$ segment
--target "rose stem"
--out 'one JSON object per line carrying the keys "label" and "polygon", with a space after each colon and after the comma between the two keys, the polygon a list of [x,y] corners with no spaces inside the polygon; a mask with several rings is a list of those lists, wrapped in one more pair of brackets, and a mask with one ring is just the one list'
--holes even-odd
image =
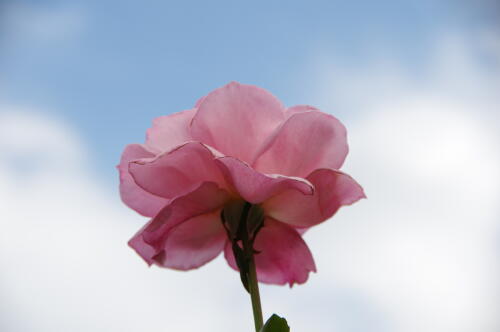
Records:
{"label": "rose stem", "polygon": [[257,278],[256,267],[254,257],[253,241],[250,241],[249,236],[247,229],[247,221],[250,205],[248,202],[245,206],[244,211],[242,217],[243,228],[242,241],[244,253],[248,261],[248,288],[251,298],[254,320],[256,332],[259,332],[263,325],[263,318],[261,306],[260,296]]}
{"label": "rose stem", "polygon": [[256,332],[259,332],[263,325],[263,318],[259,290],[257,278],[256,269],[255,263],[253,257],[253,253],[250,253],[250,257],[248,278],[249,290],[251,298],[253,313]]}

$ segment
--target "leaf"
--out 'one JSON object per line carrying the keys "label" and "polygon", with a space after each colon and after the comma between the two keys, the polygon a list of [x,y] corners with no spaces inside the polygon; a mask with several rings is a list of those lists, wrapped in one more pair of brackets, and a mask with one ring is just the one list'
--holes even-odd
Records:
{"label": "leaf", "polygon": [[288,332],[291,330],[290,329],[285,318],[280,317],[275,314],[273,314],[267,321],[265,325],[261,328],[260,332]]}

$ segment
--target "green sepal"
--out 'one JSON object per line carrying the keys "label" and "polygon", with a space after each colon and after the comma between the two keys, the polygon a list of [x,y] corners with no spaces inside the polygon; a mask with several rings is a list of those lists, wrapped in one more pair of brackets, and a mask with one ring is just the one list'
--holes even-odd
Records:
{"label": "green sepal", "polygon": [[264,210],[258,205],[254,205],[244,201],[238,200],[233,200],[226,203],[221,212],[220,217],[225,230],[226,230],[228,238],[231,241],[233,254],[240,273],[240,278],[245,289],[249,292],[249,265],[252,255],[258,253],[253,247],[253,243],[257,234],[262,227],[264,222]]}
{"label": "green sepal", "polygon": [[279,315],[273,314],[267,321],[264,326],[260,329],[260,332],[289,332],[290,328],[287,323],[286,319],[278,316]]}
{"label": "green sepal", "polygon": [[230,240],[233,241],[237,240],[238,236],[238,232],[240,228],[241,218],[244,213],[245,207],[246,202],[242,201],[233,200],[226,203],[221,212],[221,216],[222,222]]}
{"label": "green sepal", "polygon": [[255,237],[263,225],[264,221],[264,211],[260,205],[251,205],[251,206],[248,212],[247,221],[246,225],[249,238],[252,242],[255,238]]}
{"label": "green sepal", "polygon": [[250,293],[248,276],[249,270],[248,260],[244,252],[235,241],[232,244],[233,255],[234,253],[236,263],[238,267],[240,274],[241,281],[246,291]]}

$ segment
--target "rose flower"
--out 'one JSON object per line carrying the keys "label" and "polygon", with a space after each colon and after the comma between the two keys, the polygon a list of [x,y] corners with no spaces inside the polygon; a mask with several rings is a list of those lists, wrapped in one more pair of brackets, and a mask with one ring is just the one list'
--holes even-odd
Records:
{"label": "rose flower", "polygon": [[197,269],[223,252],[231,268],[239,269],[235,252],[240,244],[238,225],[234,224],[231,214],[251,213],[260,215],[258,224],[247,223],[245,231],[251,238],[255,252],[255,264],[259,281],[274,284],[305,283],[310,272],[316,269],[312,255],[301,235],[307,229],[332,217],[341,206],[351,204],[364,197],[363,189],[354,179],[339,170],[348,152],[345,127],[334,117],[309,106],[284,107],[279,100],[265,90],[258,87],[233,82],[212,92],[200,99],[192,109],[154,119],[152,128],[148,129],[145,144],[130,144],[124,150],[119,167],[121,198],[128,206],[151,219],[130,241],[129,245],[149,264],[181,270]]}

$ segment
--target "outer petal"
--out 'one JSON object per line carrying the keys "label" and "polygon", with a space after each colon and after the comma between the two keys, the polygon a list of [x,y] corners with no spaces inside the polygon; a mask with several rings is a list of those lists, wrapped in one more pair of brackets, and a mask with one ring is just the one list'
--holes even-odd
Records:
{"label": "outer petal", "polygon": [[[214,249],[210,244],[203,245],[203,239],[190,238],[194,243],[188,244],[189,231],[197,226],[204,227],[200,232],[201,237],[206,236],[210,239],[217,239],[217,228],[212,228],[210,221],[215,221],[211,213],[219,210],[229,197],[227,192],[211,182],[205,182],[196,189],[185,195],[174,199],[165,207],[144,227],[129,241],[129,245],[149,264],[155,263],[162,266],[181,268],[191,268],[203,263],[204,259],[210,259]],[[169,255],[165,250],[170,249],[184,252],[184,257],[190,244],[192,248],[207,249],[206,253],[201,253],[197,257],[191,256],[194,261],[187,261],[181,264],[173,255]],[[173,259],[172,263],[168,263],[167,259]]]}
{"label": "outer petal", "polygon": [[185,194],[204,181],[211,181],[224,186],[224,179],[219,169],[214,162],[214,157],[211,151],[201,143],[197,142],[189,142],[173,150],[153,158],[144,159],[132,162],[129,166],[130,173],[137,184],[146,191],[161,197],[170,198]]}
{"label": "outer petal", "polygon": [[168,151],[183,143],[192,140],[189,131],[189,126],[192,119],[196,112],[196,109],[192,109],[156,118],[153,121],[153,126],[147,130],[145,145],[152,151],[159,153]]}
{"label": "outer petal", "polygon": [[319,111],[318,109],[312,106],[308,105],[297,105],[287,108],[286,112],[286,115],[290,116],[296,113],[301,113],[309,111]]}
{"label": "outer petal", "polygon": [[267,173],[275,173],[293,176],[305,177],[313,171],[320,168],[326,168],[339,169],[345,160],[348,150],[345,127],[335,118],[328,114],[313,110],[292,114],[280,128],[278,128],[262,149],[253,165],[255,169]]}
{"label": "outer petal", "polygon": [[161,251],[157,249],[152,245],[144,241],[143,235],[144,231],[149,228],[153,220],[151,220],[146,224],[129,240],[128,244],[131,248],[135,250],[138,255],[150,265],[154,264],[154,257]]}
{"label": "outer petal", "polygon": [[213,212],[195,217],[190,219],[176,227],[167,238],[163,253],[156,258],[157,263],[165,267],[183,270],[187,270],[200,267],[216,257],[224,248],[227,235],[220,219],[220,209]]}
{"label": "outer petal", "polygon": [[319,223],[331,217],[343,205],[348,205],[353,203],[360,199],[365,197],[362,187],[353,179],[349,176],[339,171],[326,169],[321,169],[313,172],[307,178],[315,187],[314,195],[305,195],[293,190],[289,190],[271,198],[262,205],[267,215],[298,228],[310,227]]}
{"label": "outer petal", "polygon": [[227,183],[232,187],[234,191],[249,203],[256,204],[263,202],[269,198],[287,190],[298,191],[302,195],[313,195],[313,186],[307,181],[303,179],[290,177],[279,175],[268,175],[260,173],[256,171],[246,164],[235,158],[229,157],[216,158],[216,161],[224,175]]}
{"label": "outer petal", "polygon": [[162,208],[167,204],[168,200],[164,198],[152,194],[144,190],[136,184],[128,170],[128,165],[131,161],[143,158],[148,158],[153,157],[153,154],[147,150],[142,145],[136,144],[131,144],[126,147],[122,155],[120,163],[117,168],[118,168],[120,176],[120,193],[122,201],[131,208],[135,210],[142,215],[152,217]]}
{"label": "outer petal", "polygon": [[233,82],[210,93],[201,101],[197,112],[191,124],[191,134],[194,139],[210,145],[226,155],[235,157],[244,161],[251,162],[260,146],[273,131],[285,118],[283,106],[275,97],[265,90],[251,85],[245,85]]}
{"label": "outer petal", "polygon": [[[254,247],[259,253],[254,256],[255,258],[258,280],[263,283],[278,284],[282,285],[287,283],[291,286],[295,283],[301,284],[307,281],[309,272],[316,271],[315,264],[311,252],[297,231],[291,227],[267,217],[264,226],[259,232],[255,241]],[[232,268],[238,270],[237,266],[235,262],[230,243],[227,243],[225,250],[225,257],[229,264]]]}
{"label": "outer petal", "polygon": [[195,104],[195,108],[198,108],[201,104],[205,98],[207,96],[202,96],[204,97],[199,98]]}

